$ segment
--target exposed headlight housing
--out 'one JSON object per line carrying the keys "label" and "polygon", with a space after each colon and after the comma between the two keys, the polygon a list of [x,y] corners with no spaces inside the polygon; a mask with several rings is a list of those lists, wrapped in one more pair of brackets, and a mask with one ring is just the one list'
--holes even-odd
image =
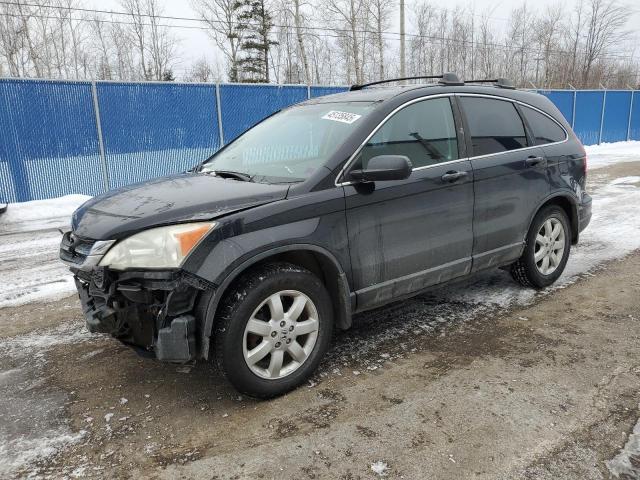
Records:
{"label": "exposed headlight housing", "polygon": [[140,232],[120,241],[110,248],[98,265],[107,266],[113,269],[120,270],[131,268],[177,268],[189,253],[199,242],[216,224],[215,222],[199,222],[154,228]]}

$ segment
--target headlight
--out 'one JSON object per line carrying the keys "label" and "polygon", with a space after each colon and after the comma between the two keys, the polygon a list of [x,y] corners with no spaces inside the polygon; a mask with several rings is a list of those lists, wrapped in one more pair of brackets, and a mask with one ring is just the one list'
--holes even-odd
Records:
{"label": "headlight", "polygon": [[116,243],[106,254],[99,264],[101,266],[107,266],[111,268],[120,270],[130,268],[177,268],[193,248],[216,224],[215,222],[202,223],[192,223],[155,228],[143,231]]}

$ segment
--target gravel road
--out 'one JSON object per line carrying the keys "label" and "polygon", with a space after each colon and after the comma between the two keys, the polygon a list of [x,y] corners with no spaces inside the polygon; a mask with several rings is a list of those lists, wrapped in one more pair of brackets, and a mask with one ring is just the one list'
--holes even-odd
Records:
{"label": "gravel road", "polygon": [[[84,332],[78,302],[72,297],[0,309],[0,477],[95,478],[312,479],[404,478],[409,479],[561,479],[640,478],[640,250],[631,251],[622,258],[602,256],[597,267],[586,260],[607,245],[602,238],[585,236],[562,287],[538,293],[516,287],[505,272],[497,271],[356,317],[354,329],[340,334],[312,382],[281,398],[264,403],[239,396],[208,363],[174,366],[142,358],[110,339]],[[627,190],[640,189],[640,161],[599,169],[589,178],[596,193],[622,178]],[[19,278],[13,243],[0,239],[0,253],[14,263],[1,263],[4,277]],[[30,269],[53,254],[44,247],[27,260]],[[55,281],[56,271],[48,269],[43,281]],[[626,217],[617,214],[611,220],[624,224]]]}

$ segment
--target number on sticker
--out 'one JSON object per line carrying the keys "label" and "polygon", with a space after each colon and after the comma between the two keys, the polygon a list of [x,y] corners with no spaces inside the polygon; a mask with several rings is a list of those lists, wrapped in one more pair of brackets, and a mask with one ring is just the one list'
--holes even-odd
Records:
{"label": "number on sticker", "polygon": [[353,123],[362,116],[357,114],[347,112],[337,111],[330,111],[321,118],[323,119],[330,120],[349,124]]}

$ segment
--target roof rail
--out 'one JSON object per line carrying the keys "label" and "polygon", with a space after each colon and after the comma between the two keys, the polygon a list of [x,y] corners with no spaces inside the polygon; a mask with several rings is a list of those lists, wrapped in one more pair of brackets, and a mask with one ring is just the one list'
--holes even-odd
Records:
{"label": "roof rail", "polygon": [[490,79],[474,80],[465,81],[464,84],[475,83],[494,83],[496,87],[500,88],[511,89],[516,89],[516,88],[512,81],[506,78],[498,78],[494,79]]}
{"label": "roof rail", "polygon": [[353,85],[350,87],[350,91],[360,90],[367,87],[381,84],[407,80],[426,79],[439,79],[438,83],[443,85],[452,86],[462,86],[464,84],[455,73],[445,73],[441,75],[427,76],[417,76],[397,78],[382,80],[359,85]]}

